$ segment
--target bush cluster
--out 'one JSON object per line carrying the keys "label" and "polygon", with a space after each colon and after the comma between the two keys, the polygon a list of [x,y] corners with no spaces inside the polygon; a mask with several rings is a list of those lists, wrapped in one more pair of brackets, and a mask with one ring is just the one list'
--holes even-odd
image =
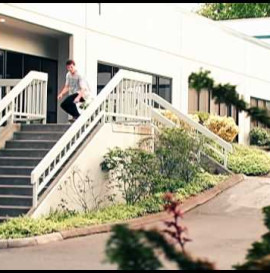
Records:
{"label": "bush cluster", "polygon": [[228,168],[234,172],[235,173],[242,173],[246,175],[263,175],[267,174],[270,170],[270,157],[266,152],[261,150],[258,148],[250,146],[235,144],[234,145],[234,152],[229,155],[228,160]]}
{"label": "bush cluster", "polygon": [[233,142],[233,141],[239,132],[239,129],[234,120],[232,117],[223,117],[215,115],[210,115],[208,119],[204,122],[204,125],[211,131],[219,136],[223,139],[228,142]]}
{"label": "bush cluster", "polygon": [[256,127],[251,130],[249,135],[250,137],[250,144],[253,145],[261,146],[265,146],[270,144],[270,136],[269,132],[266,129],[262,128]]}

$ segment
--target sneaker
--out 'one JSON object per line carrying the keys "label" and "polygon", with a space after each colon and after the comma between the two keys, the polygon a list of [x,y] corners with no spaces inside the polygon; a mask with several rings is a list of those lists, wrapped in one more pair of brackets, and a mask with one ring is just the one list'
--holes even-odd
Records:
{"label": "sneaker", "polygon": [[74,123],[77,119],[79,117],[74,117],[68,120],[70,123]]}

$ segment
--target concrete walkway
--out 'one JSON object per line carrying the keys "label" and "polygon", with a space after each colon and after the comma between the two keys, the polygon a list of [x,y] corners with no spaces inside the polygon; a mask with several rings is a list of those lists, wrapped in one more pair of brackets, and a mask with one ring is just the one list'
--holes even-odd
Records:
{"label": "concrete walkway", "polygon": [[[270,178],[247,178],[242,182],[224,192],[215,198],[203,205],[185,214],[183,224],[187,226],[189,231],[189,236],[193,241],[187,244],[186,249],[196,257],[206,258],[216,263],[217,269],[231,269],[231,266],[239,262],[243,262],[246,254],[247,249],[251,246],[252,242],[259,240],[261,235],[266,232],[263,222],[263,217],[261,208],[270,204]],[[7,269],[49,269],[97,269],[117,269],[116,265],[112,265],[107,263],[103,263],[105,258],[104,254],[105,244],[111,234],[99,234],[86,237],[82,237],[33,247],[0,250],[0,270]],[[157,222],[153,226],[162,226],[162,224]]]}

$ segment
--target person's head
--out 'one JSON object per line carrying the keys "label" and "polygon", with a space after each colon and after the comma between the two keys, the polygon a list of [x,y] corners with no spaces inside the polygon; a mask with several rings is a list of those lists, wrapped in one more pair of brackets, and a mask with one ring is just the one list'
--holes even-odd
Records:
{"label": "person's head", "polygon": [[66,68],[69,72],[74,73],[76,71],[75,64],[74,60],[68,60],[66,63]]}

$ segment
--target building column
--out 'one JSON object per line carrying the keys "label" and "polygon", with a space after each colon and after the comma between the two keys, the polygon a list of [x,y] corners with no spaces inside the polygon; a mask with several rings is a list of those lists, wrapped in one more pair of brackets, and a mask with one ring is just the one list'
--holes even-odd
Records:
{"label": "building column", "polygon": [[[246,112],[243,111],[239,113],[239,144],[242,144],[249,145],[249,140],[250,124],[251,120],[249,116],[248,116]],[[246,102],[246,103],[250,104],[250,95],[248,94],[244,94],[246,95],[241,95],[241,98],[245,100]]]}

